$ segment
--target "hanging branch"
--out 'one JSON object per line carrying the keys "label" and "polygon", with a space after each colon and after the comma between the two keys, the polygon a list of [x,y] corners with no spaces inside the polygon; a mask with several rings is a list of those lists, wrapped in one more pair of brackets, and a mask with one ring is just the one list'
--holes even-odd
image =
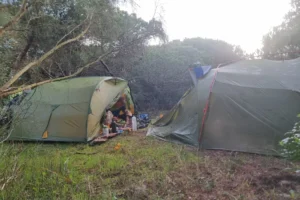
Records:
{"label": "hanging branch", "polygon": [[[74,42],[78,40],[86,34],[91,24],[90,22],[89,24],[85,29],[85,30],[75,37],[67,40],[57,45],[47,52],[42,56],[38,59],[28,64],[19,71],[4,85],[0,88],[0,93],[2,90],[2,92],[6,90],[14,83],[26,72],[30,69],[38,65],[39,65],[46,59],[58,50],[68,44]],[[73,30],[75,30],[74,28]],[[69,36],[69,33],[68,34]]]}
{"label": "hanging branch", "polygon": [[100,60],[100,62],[106,69],[111,76],[115,76],[113,74],[108,67],[106,63],[102,60]]}
{"label": "hanging branch", "polygon": [[27,11],[27,5],[26,7],[27,1],[28,0],[23,0],[22,5],[20,9],[17,14],[13,17],[13,19],[1,27],[0,28],[0,36],[2,36],[6,29],[7,29],[12,26],[20,20],[24,15]]}
{"label": "hanging branch", "polygon": [[15,87],[11,90],[8,90],[2,93],[0,93],[0,98],[6,97],[12,94],[13,94],[34,88],[41,85],[52,82],[59,81],[74,77],[78,75],[84,70],[99,62],[105,57],[114,52],[118,50],[114,49],[100,56],[95,60],[87,64],[80,68],[74,73],[68,76],[61,77],[53,79],[51,79],[43,81],[29,85],[20,87]]}
{"label": "hanging branch", "polygon": [[[78,75],[84,70],[100,62],[110,74],[111,76],[115,76],[113,74],[103,60],[105,57],[113,53],[129,47],[133,45],[134,45],[134,43],[148,37],[147,33],[146,35],[139,38],[135,40],[133,40],[121,46],[116,47],[105,53],[101,55],[95,60],[85,65],[77,70],[77,71],[70,75],[53,79],[51,79],[43,81],[29,85],[18,87],[10,87],[20,76],[17,79],[14,77],[1,88],[0,89],[0,98],[6,97],[12,94],[13,94],[26,90],[48,83],[63,80],[70,78],[72,78]],[[87,31],[90,25],[83,31],[83,32],[76,37],[61,43],[57,46],[56,46],[39,59],[38,60],[28,64],[29,65],[25,66],[27,70],[22,69],[22,70],[17,73],[17,75],[22,75],[25,72],[31,68],[39,64],[49,56],[53,54],[56,50],[69,43],[73,41],[77,40],[84,35]],[[66,34],[69,35],[70,33]],[[62,37],[65,38],[66,36]]]}
{"label": "hanging branch", "polygon": [[84,22],[88,19],[85,20],[81,23],[76,26],[69,32],[60,39],[56,44],[57,45],[58,45],[68,36],[75,30],[81,26],[82,26],[83,22]]}

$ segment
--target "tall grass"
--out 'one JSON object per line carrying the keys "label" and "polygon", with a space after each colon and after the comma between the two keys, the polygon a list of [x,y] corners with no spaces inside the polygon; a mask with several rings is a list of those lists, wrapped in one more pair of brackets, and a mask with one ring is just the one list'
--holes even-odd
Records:
{"label": "tall grass", "polygon": [[[85,144],[72,144],[54,143],[50,144],[26,143],[8,143],[0,144],[0,199],[105,199],[131,199],[227,199],[280,199],[282,194],[296,187],[300,187],[300,182],[293,182],[288,186],[282,186],[277,183],[282,176],[284,181],[287,173],[293,174],[300,165],[271,157],[235,153],[198,151],[179,145],[162,142],[152,138],[147,138],[138,134],[126,136],[120,136],[112,139],[101,145],[91,147]],[[116,151],[115,146],[120,143],[121,148]],[[295,196],[299,197],[299,191],[295,190]]]}
{"label": "tall grass", "polygon": [[[144,192],[141,187],[137,194],[134,188],[149,183],[156,182],[162,186],[167,173],[181,166],[183,162],[195,161],[197,156],[192,153],[187,152],[183,153],[177,151],[173,144],[159,142],[150,138],[146,139],[145,138],[129,136],[125,137],[120,136],[100,146],[91,147],[84,144],[48,144],[26,143],[7,143],[0,145],[0,199],[95,199],[129,198],[134,197],[138,199]],[[117,143],[121,143],[121,149],[115,151],[114,147]],[[156,191],[152,191],[151,195],[157,196]]]}

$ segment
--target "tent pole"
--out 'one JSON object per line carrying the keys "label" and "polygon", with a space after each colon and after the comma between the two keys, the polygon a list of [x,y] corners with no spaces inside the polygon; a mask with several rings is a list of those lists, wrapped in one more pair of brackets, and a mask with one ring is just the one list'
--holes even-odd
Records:
{"label": "tent pole", "polygon": [[209,107],[212,91],[217,75],[219,68],[222,64],[219,64],[214,75],[212,82],[210,86],[209,96],[208,96],[206,104],[204,109],[203,110],[203,115],[201,125],[199,136],[199,144],[200,144],[202,139],[204,128],[205,123]]}

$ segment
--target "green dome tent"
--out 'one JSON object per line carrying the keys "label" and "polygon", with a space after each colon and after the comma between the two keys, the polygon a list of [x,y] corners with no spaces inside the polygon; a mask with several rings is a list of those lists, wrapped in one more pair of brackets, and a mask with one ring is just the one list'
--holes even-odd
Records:
{"label": "green dome tent", "polygon": [[[267,154],[275,154],[278,149],[278,143],[283,138],[285,133],[293,128],[294,123],[298,121],[296,116],[300,113],[300,58],[294,60],[282,61],[260,60],[247,60],[238,62],[216,69],[211,70],[208,74],[197,82],[197,85],[186,93],[179,102],[169,113],[154,123],[148,131],[147,135],[155,136],[164,140],[191,145],[208,149],[219,149]],[[206,115],[203,114],[205,109],[207,110]]]}
{"label": "green dome tent", "polygon": [[8,140],[24,140],[47,141],[57,141],[84,142],[92,140],[98,134],[101,127],[100,120],[104,113],[106,108],[110,108],[117,100],[121,95],[126,94],[129,103],[133,110],[133,104],[128,86],[126,81],[122,79],[109,77],[81,77],[54,82],[45,84],[34,89],[24,98],[20,104],[12,107],[13,114],[13,118],[11,134]]}

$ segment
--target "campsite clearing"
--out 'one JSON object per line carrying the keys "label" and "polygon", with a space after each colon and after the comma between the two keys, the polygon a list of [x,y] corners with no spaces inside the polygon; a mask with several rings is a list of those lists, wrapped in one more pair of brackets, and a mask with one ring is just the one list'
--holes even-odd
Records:
{"label": "campsite clearing", "polygon": [[144,132],[124,136],[120,136],[112,139],[102,145],[91,147],[85,144],[54,143],[49,144],[27,143],[9,143],[1,144],[0,149],[0,199],[129,199],[226,199],[231,200],[254,199],[297,199],[300,192],[300,175],[295,172],[300,168],[300,164],[277,158],[250,154],[216,151],[200,151],[180,145],[164,142],[145,136]]}

